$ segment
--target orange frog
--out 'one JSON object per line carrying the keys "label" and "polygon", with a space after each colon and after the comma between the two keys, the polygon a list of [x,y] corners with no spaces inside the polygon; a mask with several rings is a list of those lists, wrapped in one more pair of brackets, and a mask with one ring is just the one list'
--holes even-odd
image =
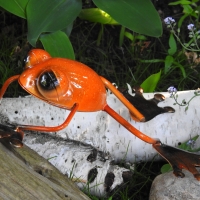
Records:
{"label": "orange frog", "polygon": [[108,88],[129,110],[133,119],[140,122],[144,122],[145,118],[125,97],[122,93],[121,93],[107,80],[99,75],[89,67],[79,62],[73,60],[61,58],[52,58],[46,51],[39,49],[34,49],[29,52],[24,72],[20,75],[14,76],[6,80],[0,92],[0,98],[2,98],[9,84],[17,79],[22,88],[32,95],[52,105],[65,109],[70,110],[70,113],[66,119],[61,125],[54,127],[49,127],[26,125],[20,125],[16,127],[15,132],[5,134],[0,132],[0,138],[6,137],[10,137],[10,143],[17,147],[22,147],[23,145],[22,141],[24,136],[23,130],[28,130],[50,132],[58,131],[66,127],[70,122],[76,112],[93,112],[102,110],[106,112],[133,134],[145,142],[150,143],[159,153],[162,156],[172,165],[175,175],[183,177],[184,175],[181,169],[186,169],[193,173],[196,178],[200,181],[200,175],[194,166],[200,165],[200,156],[188,153],[161,143],[158,139],[153,139],[139,131],[112,109],[108,105],[106,101],[106,88]]}

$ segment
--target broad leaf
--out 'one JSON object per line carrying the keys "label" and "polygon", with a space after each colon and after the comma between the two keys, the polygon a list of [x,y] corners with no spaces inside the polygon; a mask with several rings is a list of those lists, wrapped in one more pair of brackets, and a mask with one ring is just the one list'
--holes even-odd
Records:
{"label": "broad leaf", "polygon": [[88,9],[83,9],[79,15],[80,18],[84,20],[90,21],[96,23],[106,24],[115,25],[119,25],[119,23],[114,20],[111,16],[102,10],[98,8],[90,8]]}
{"label": "broad leaf", "polygon": [[22,18],[25,18],[26,20],[26,16],[25,9],[27,4],[29,0],[11,0],[13,1],[9,0],[0,0],[0,7],[1,7],[8,11],[9,12]]}
{"label": "broad leaf", "polygon": [[161,72],[160,70],[158,73],[150,75],[141,85],[142,89],[143,87],[144,92],[154,92],[158,82],[160,80]]}
{"label": "broad leaf", "polygon": [[50,53],[51,56],[54,57],[60,57],[64,58],[75,59],[74,52],[73,48],[70,41],[68,37],[65,33],[61,31],[59,31],[52,33],[48,34],[44,34],[39,37],[41,38],[39,38],[43,45],[45,50]]}
{"label": "broad leaf", "polygon": [[149,0],[125,0],[121,1],[111,0],[93,0],[93,1],[97,7],[98,7],[107,13],[114,19],[123,26],[124,26],[138,33],[147,35],[149,36],[158,37],[162,35],[162,24],[159,16],[151,1]]}
{"label": "broad leaf", "polygon": [[75,19],[79,14],[81,10],[82,4],[81,5],[81,0],[50,0],[52,1],[46,0],[29,0],[26,11],[27,15],[28,25],[28,41],[29,41],[31,45],[35,46],[37,40],[40,34],[44,32],[53,32],[64,29],[65,28],[75,20]]}

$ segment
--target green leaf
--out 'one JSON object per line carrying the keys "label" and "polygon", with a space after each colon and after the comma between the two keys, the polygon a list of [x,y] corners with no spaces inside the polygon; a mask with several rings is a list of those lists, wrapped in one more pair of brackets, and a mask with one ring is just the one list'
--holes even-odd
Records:
{"label": "green leaf", "polygon": [[164,73],[166,74],[169,70],[174,60],[174,59],[171,55],[167,55],[169,56],[166,56],[165,60],[165,64]]}
{"label": "green leaf", "polygon": [[154,59],[150,60],[140,60],[140,62],[145,63],[155,63],[164,62],[164,60],[162,59]]}
{"label": "green leaf", "polygon": [[148,38],[143,35],[134,34],[126,31],[124,32],[124,36],[125,36],[133,42],[133,41],[138,40],[143,41],[148,40],[146,39]]}
{"label": "green leaf", "polygon": [[174,55],[176,53],[177,49],[176,41],[173,34],[171,32],[169,40],[169,46],[170,48],[168,50],[168,54],[170,55]]}
{"label": "green leaf", "polygon": [[132,42],[134,39],[134,35],[131,33],[126,31],[124,34],[124,36],[125,36],[131,40]]}
{"label": "green leaf", "polygon": [[50,53],[51,56],[54,57],[60,57],[64,58],[75,59],[74,51],[70,41],[68,37],[65,33],[61,31],[59,31],[52,33],[48,34],[44,34],[39,37],[41,38],[39,38],[43,45],[45,50]]}
{"label": "green leaf", "polygon": [[150,75],[141,85],[142,89],[143,87],[144,92],[154,92],[158,82],[160,80],[161,72],[160,70],[158,73]]}
{"label": "green leaf", "polygon": [[93,0],[93,1],[97,7],[101,9],[107,13],[114,19],[123,26],[124,26],[138,33],[150,36],[157,37],[161,36],[162,34],[162,24],[159,16],[151,1],[149,0],[139,0],[135,1],[125,0],[121,1],[111,0]]}
{"label": "green leaf", "polygon": [[148,40],[146,39],[148,38],[143,35],[137,35],[136,34],[135,39],[140,40],[144,40],[142,41]]}
{"label": "green leaf", "polygon": [[123,26],[121,26],[119,37],[119,47],[123,47],[122,46],[124,40],[125,32],[125,27]]}
{"label": "green leaf", "polygon": [[161,173],[165,173],[173,170],[170,164],[164,164],[161,168]]}
{"label": "green leaf", "polygon": [[189,5],[183,5],[183,13],[190,14],[193,12],[193,8]]}
{"label": "green leaf", "polygon": [[179,29],[182,25],[184,21],[189,15],[190,14],[185,14],[179,19],[178,23],[178,27]]}
{"label": "green leaf", "polygon": [[81,4],[81,0],[50,0],[52,1],[46,0],[29,0],[29,2],[26,9],[28,24],[28,41],[29,41],[31,45],[35,46],[37,40],[40,34],[44,32],[53,32],[64,29],[65,28],[74,21],[79,14],[81,10],[82,5]]}
{"label": "green leaf", "polygon": [[67,36],[71,36],[70,35],[73,29],[73,23],[69,24],[65,29],[61,30],[67,34]]}
{"label": "green leaf", "polygon": [[114,20],[111,16],[102,10],[98,8],[90,8],[86,9],[82,9],[82,10],[79,15],[79,19],[80,17],[81,19],[96,23],[106,24],[115,25],[119,25],[119,23]]}
{"label": "green leaf", "polygon": [[0,0],[0,7],[1,7],[8,11],[9,12],[22,18],[25,18],[26,20],[26,16],[25,9],[27,4],[29,0],[11,0],[13,1],[9,0]]}
{"label": "green leaf", "polygon": [[179,1],[174,2],[167,4],[170,5],[188,5],[193,3],[190,1],[185,0],[181,0]]}

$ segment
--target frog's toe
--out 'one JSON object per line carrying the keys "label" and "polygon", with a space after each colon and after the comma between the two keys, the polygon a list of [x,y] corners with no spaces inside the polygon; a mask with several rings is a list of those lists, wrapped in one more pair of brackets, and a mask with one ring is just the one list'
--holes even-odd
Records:
{"label": "frog's toe", "polygon": [[23,147],[22,137],[20,133],[16,133],[12,135],[10,139],[10,144],[11,144],[15,147],[20,147],[18,148]]}
{"label": "frog's toe", "polygon": [[11,136],[11,133],[5,131],[1,131],[0,129],[0,138],[6,138]]}
{"label": "frog's toe", "polygon": [[185,175],[180,168],[176,167],[173,167],[173,171],[174,169],[173,174],[177,177],[184,178],[185,176]]}
{"label": "frog's toe", "polygon": [[23,144],[21,140],[20,142],[20,140],[15,138],[11,138],[10,140],[10,144],[14,146],[15,147],[19,148],[23,147]]}
{"label": "frog's toe", "polygon": [[154,102],[158,104],[160,102],[164,101],[165,100],[165,96],[161,94],[155,94],[153,100],[154,98]]}
{"label": "frog's toe", "polygon": [[200,174],[198,172],[197,174],[193,174],[195,178],[199,181],[200,181]]}
{"label": "frog's toe", "polygon": [[175,109],[171,107],[167,106],[163,108],[165,111],[165,112],[170,113],[174,113],[175,111]]}

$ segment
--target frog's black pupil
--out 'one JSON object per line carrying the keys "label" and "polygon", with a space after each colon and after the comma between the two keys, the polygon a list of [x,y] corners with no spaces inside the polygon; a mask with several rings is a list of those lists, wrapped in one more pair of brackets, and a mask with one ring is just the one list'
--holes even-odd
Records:
{"label": "frog's black pupil", "polygon": [[46,90],[50,90],[55,89],[58,84],[58,81],[55,75],[52,71],[48,71],[50,72],[44,72],[44,73],[40,75],[39,79],[39,83],[42,88]]}

